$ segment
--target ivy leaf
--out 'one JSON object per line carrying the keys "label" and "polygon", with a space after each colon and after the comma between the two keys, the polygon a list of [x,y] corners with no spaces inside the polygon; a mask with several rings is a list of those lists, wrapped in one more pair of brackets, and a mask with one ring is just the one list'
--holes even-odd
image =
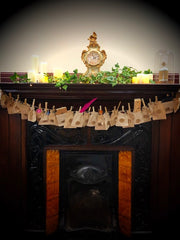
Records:
{"label": "ivy leaf", "polygon": [[62,88],[63,89],[66,91],[68,87],[68,85],[63,85]]}

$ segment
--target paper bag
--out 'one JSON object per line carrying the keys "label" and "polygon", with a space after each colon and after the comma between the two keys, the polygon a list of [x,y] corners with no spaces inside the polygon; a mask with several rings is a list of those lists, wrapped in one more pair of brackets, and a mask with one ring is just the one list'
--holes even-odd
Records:
{"label": "paper bag", "polygon": [[64,124],[64,128],[75,128],[77,127],[73,127],[71,124],[73,120],[74,116],[74,112],[70,109],[71,110],[67,111],[65,120]]}
{"label": "paper bag", "polygon": [[36,113],[34,108],[35,100],[34,98],[33,101],[33,102],[30,110],[28,114],[28,121],[35,122],[36,122]]}
{"label": "paper bag", "polygon": [[81,113],[78,111],[76,111],[73,118],[71,125],[71,126],[76,128],[79,127],[83,127],[84,122],[83,113]]}
{"label": "paper bag", "polygon": [[174,112],[174,102],[172,101],[166,101],[168,102],[163,102],[162,104],[164,108],[166,114],[170,114],[170,113]]}
{"label": "paper bag", "polygon": [[23,120],[27,120],[28,118],[28,113],[29,113],[31,109],[29,104],[27,103],[27,99],[25,99],[23,105],[22,103],[20,111],[21,113],[21,119]]}
{"label": "paper bag", "polygon": [[93,106],[93,110],[90,114],[89,119],[87,125],[89,127],[94,127],[96,123],[98,115],[98,112],[95,112],[95,110]]}
{"label": "paper bag", "polygon": [[110,118],[110,122],[111,126],[114,126],[116,123],[118,115],[118,109],[117,111],[116,106],[114,106],[114,110],[113,108]]}
{"label": "paper bag", "polygon": [[128,127],[128,116],[126,112],[124,110],[124,106],[122,106],[122,111],[119,111],[117,117],[116,124],[114,125],[124,127]]}
{"label": "paper bag", "polygon": [[1,99],[0,103],[2,108],[7,108],[7,104],[10,99],[8,95],[3,92],[1,92]]}
{"label": "paper bag", "polygon": [[151,102],[149,103],[149,107],[151,111],[152,115],[152,119],[155,120],[161,120],[166,119],[166,115],[165,110],[163,106],[162,102],[157,100],[157,96],[155,102]]}
{"label": "paper bag", "polygon": [[41,107],[41,103],[40,103],[37,110],[36,111],[36,117],[38,123],[43,115],[43,111]]}
{"label": "paper bag", "polygon": [[97,120],[95,126],[95,130],[107,130],[105,123],[105,119],[103,115],[98,115]]}

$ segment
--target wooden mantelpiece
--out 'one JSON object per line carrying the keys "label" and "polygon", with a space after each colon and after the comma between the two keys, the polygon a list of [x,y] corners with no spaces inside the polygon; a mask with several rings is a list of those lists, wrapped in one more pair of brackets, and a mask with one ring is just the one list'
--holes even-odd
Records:
{"label": "wooden mantelpiece", "polygon": [[78,108],[93,98],[98,98],[94,105],[97,106],[101,105],[106,106],[111,108],[116,105],[117,105],[119,101],[127,107],[127,103],[129,102],[133,104],[134,98],[144,98],[145,102],[148,102],[150,97],[153,101],[156,95],[160,101],[170,97],[174,97],[180,88],[180,84],[125,84],[117,85],[113,87],[107,84],[69,84],[67,91],[58,88],[53,84],[37,84],[39,83],[32,84],[28,84],[0,83],[0,89],[8,93],[12,93],[12,94],[15,99],[19,93],[21,99],[27,98],[29,103],[31,103],[33,98],[37,99],[36,104],[42,102],[48,101],[48,106],[56,105],[56,107],[60,107],[65,105],[65,102],[67,107],[72,106],[76,107],[74,109]]}
{"label": "wooden mantelpiece", "polygon": [[[151,196],[152,216],[152,231],[159,230],[159,233],[164,233],[168,230],[173,233],[178,229],[176,225],[176,219],[180,216],[178,211],[180,204],[180,150],[179,146],[180,126],[180,110],[175,114],[169,114],[166,120],[156,121],[152,121],[152,140],[151,163]],[[73,105],[77,109],[88,101],[95,97],[99,99],[95,102],[95,106],[107,106],[109,110],[121,100],[127,109],[127,102],[133,103],[134,98],[143,98],[147,103],[150,97],[153,101],[156,95],[161,100],[172,99],[177,93],[180,87],[180,84],[160,85],[156,84],[148,85],[118,85],[114,87],[107,85],[89,85],[79,84],[69,85],[68,90],[64,91],[57,88],[52,84],[26,84],[0,83],[0,89],[7,93],[11,93],[16,98],[18,93],[22,101],[25,97],[31,105],[33,97],[37,100],[36,105],[41,102],[43,104],[48,101],[49,106],[54,105],[57,107]],[[27,121],[21,119],[19,114],[8,115],[7,110],[0,107],[0,187],[3,194],[1,198],[1,206],[3,206],[2,216],[4,220],[4,224],[7,229],[21,229],[26,221],[26,210],[27,197],[26,192],[28,184],[27,181],[26,168],[27,164],[26,159],[26,135]]]}
{"label": "wooden mantelpiece", "polygon": [[39,99],[43,98],[52,99],[64,99],[62,100],[69,99],[87,99],[92,98],[98,96],[102,100],[115,98],[113,99],[131,99],[137,97],[143,97],[147,98],[151,97],[155,95],[161,96],[165,96],[166,94],[170,94],[173,92],[177,92],[180,87],[180,84],[125,84],[117,85],[113,87],[111,85],[107,84],[69,84],[67,91],[62,90],[58,88],[53,84],[47,84],[37,83],[29,84],[23,83],[19,84],[9,83],[0,83],[0,88],[4,91],[11,92],[14,94],[19,94],[23,97],[35,98]]}

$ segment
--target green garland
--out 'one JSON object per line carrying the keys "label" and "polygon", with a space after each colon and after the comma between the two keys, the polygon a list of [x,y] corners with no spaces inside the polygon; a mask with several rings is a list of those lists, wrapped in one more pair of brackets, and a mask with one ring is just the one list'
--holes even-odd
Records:
{"label": "green garland", "polygon": [[[135,68],[131,67],[125,66],[121,69],[118,63],[113,67],[112,66],[112,71],[100,71],[96,76],[92,75],[89,77],[82,74],[78,74],[78,70],[76,68],[73,72],[73,74],[71,74],[67,71],[65,72],[61,78],[55,78],[54,76],[47,74],[44,75],[48,77],[48,83],[54,83],[56,87],[61,88],[65,90],[67,90],[68,86],[68,84],[75,84],[79,83],[88,84],[110,84],[114,86],[118,84],[130,84],[132,80],[132,76],[133,77],[137,76],[138,73],[142,73],[142,71],[137,71]],[[31,81],[27,78],[27,74],[22,76],[20,76],[16,73],[14,73],[14,74],[11,78],[12,81],[18,83],[30,83]],[[153,72],[149,69],[143,72],[146,74],[151,73]]]}

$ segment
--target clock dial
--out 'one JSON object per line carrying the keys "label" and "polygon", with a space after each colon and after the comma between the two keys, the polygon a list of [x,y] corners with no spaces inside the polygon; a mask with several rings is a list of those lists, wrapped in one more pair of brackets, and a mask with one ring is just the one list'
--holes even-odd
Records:
{"label": "clock dial", "polygon": [[91,51],[87,56],[87,61],[89,64],[94,66],[99,64],[101,59],[100,60],[100,56],[99,53],[95,51]]}

